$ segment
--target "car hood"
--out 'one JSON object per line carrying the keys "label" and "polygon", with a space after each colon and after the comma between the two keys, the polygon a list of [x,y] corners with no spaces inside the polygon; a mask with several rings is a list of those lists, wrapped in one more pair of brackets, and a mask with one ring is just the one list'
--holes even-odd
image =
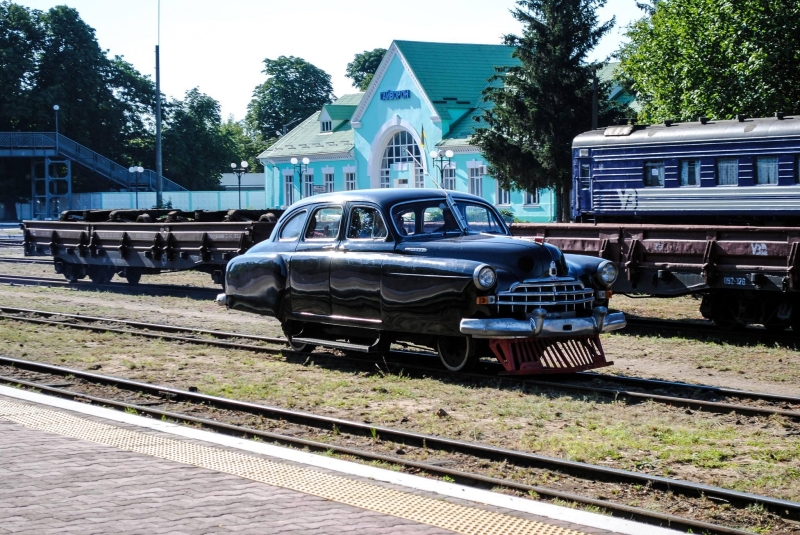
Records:
{"label": "car hood", "polygon": [[487,234],[476,234],[430,240],[405,240],[397,245],[396,252],[402,254],[444,258],[455,258],[486,263],[498,269],[503,269],[514,275],[518,280],[548,276],[551,263],[555,261],[559,276],[567,276],[567,267],[562,254],[557,248],[547,244],[541,244],[508,236],[499,236]]}

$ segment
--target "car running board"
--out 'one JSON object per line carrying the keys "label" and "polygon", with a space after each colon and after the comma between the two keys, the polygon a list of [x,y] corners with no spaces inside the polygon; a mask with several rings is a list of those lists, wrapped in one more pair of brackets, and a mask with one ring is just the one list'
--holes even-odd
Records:
{"label": "car running board", "polygon": [[306,344],[348,351],[362,352],[365,353],[375,352],[374,346],[355,344],[346,342],[323,339],[298,337],[292,337],[292,342],[299,344]]}

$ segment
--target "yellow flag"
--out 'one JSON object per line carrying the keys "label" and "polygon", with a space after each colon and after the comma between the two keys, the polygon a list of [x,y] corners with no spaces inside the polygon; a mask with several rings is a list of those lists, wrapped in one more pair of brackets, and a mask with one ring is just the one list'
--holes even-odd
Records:
{"label": "yellow flag", "polygon": [[424,129],[424,127],[422,127],[421,136],[421,147],[424,151],[426,140]]}

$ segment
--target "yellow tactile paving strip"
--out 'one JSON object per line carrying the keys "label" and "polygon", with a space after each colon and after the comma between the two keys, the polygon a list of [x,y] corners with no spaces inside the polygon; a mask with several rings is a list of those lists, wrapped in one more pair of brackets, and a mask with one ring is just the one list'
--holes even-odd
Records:
{"label": "yellow tactile paving strip", "polygon": [[316,496],[368,510],[398,517],[464,534],[531,535],[581,535],[577,531],[421,496],[310,469],[268,460],[260,457],[130,430],[73,416],[69,414],[23,403],[0,400],[0,418],[34,429],[110,446],[120,449],[217,471]]}

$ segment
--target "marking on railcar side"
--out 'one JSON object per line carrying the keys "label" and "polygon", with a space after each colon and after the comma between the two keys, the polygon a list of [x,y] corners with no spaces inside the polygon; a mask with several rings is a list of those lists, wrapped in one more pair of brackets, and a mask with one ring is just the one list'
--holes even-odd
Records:
{"label": "marking on railcar side", "polygon": [[620,200],[621,209],[625,210],[630,209],[635,209],[637,205],[637,191],[634,189],[617,189],[617,194]]}
{"label": "marking on railcar side", "polygon": [[762,256],[768,256],[767,247],[765,243],[751,243],[751,250],[753,255]]}

